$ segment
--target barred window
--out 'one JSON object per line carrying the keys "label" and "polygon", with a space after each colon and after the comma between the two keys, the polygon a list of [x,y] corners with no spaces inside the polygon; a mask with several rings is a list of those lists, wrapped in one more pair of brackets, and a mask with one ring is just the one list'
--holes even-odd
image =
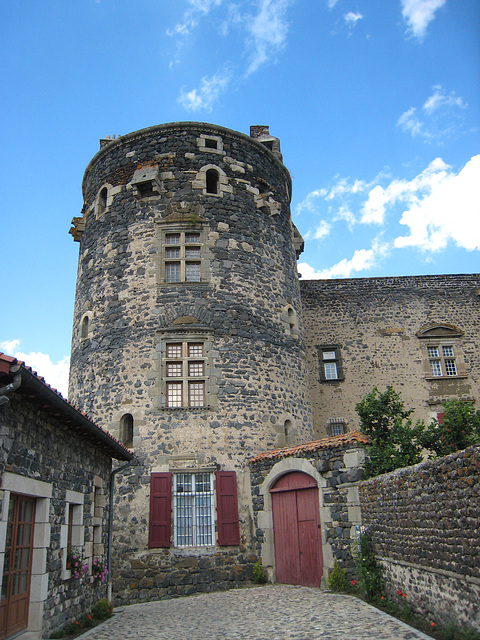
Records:
{"label": "barred window", "polygon": [[179,473],[174,475],[174,544],[178,547],[186,547],[209,546],[213,545],[215,540],[213,485],[213,473]]}

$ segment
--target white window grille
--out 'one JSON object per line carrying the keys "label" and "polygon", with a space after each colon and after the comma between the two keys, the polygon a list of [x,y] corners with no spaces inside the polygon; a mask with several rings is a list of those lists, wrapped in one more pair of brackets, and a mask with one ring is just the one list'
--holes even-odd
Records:
{"label": "white window grille", "polygon": [[213,473],[179,473],[174,475],[174,542],[177,547],[201,547],[213,545],[215,532],[213,486]]}

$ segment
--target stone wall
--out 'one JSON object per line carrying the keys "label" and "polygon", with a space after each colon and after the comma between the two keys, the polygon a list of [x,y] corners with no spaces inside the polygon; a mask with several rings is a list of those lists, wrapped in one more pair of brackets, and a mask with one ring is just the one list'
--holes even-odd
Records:
{"label": "stone wall", "polygon": [[351,552],[352,541],[356,541],[361,523],[358,490],[358,482],[363,476],[364,449],[355,441],[342,445],[341,441],[331,438],[289,449],[274,451],[269,454],[260,454],[250,462],[255,532],[255,548],[268,572],[271,579],[275,578],[275,555],[271,506],[268,494],[270,488],[281,475],[294,471],[301,471],[314,477],[319,488],[321,535],[322,533],[323,577],[326,582],[335,562],[345,569],[350,580],[355,577],[355,565]]}
{"label": "stone wall", "polygon": [[[47,411],[23,395],[21,387],[0,410],[0,524],[6,528],[6,507],[11,493],[33,494],[37,499],[30,615],[30,624],[43,610],[43,625],[41,618],[33,626],[46,632],[59,629],[90,608],[97,600],[107,596],[107,586],[92,579],[90,570],[93,557],[106,561],[109,482],[110,478],[111,458],[97,450],[90,440],[82,438]],[[82,514],[76,523],[73,544],[83,537],[80,550],[90,567],[82,579],[74,579],[66,568],[66,524],[68,516],[67,501],[72,497],[81,504]],[[96,526],[99,535],[94,542],[93,535]],[[0,551],[4,552],[4,545],[0,544]]]}
{"label": "stone wall", "polygon": [[[345,418],[349,430],[359,428],[355,405],[376,386],[382,391],[390,384],[401,394],[407,408],[415,407],[414,419],[430,419],[443,411],[443,400],[458,396],[477,401],[480,395],[480,363],[477,356],[480,346],[478,319],[480,312],[480,275],[445,275],[333,280],[301,281],[302,317],[305,330],[315,430],[319,437],[328,435],[327,425],[330,418]],[[425,325],[436,324],[454,325],[462,334],[455,342],[455,355],[464,360],[459,375],[446,378],[431,378],[425,368],[425,346],[417,334]],[[319,345],[339,345],[343,380],[320,381],[320,365],[318,349]]]}
{"label": "stone wall", "polygon": [[360,498],[363,524],[372,534],[375,552],[380,558],[387,591],[394,596],[398,589],[407,594],[407,601],[418,614],[429,620],[441,623],[456,619],[480,629],[480,446],[478,445],[434,461],[429,461],[360,483]]}

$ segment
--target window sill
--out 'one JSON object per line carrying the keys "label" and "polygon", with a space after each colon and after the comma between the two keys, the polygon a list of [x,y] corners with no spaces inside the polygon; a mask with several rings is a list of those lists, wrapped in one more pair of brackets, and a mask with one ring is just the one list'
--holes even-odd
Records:
{"label": "window sill", "polygon": [[425,376],[425,379],[428,381],[449,380],[452,380],[467,379],[469,375],[463,374],[462,375],[450,376]]}

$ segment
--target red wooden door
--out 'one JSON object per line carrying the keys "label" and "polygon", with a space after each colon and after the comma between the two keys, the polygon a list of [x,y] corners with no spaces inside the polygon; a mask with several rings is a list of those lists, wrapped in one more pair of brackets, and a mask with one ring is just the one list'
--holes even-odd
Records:
{"label": "red wooden door", "polygon": [[0,607],[0,640],[13,635],[28,627],[28,619],[30,592],[31,569],[33,549],[35,510],[35,498],[12,494],[10,498],[5,551],[3,579]]}
{"label": "red wooden door", "polygon": [[271,490],[274,531],[274,541],[276,568],[276,578],[277,582],[289,584],[300,584],[306,586],[319,587],[323,570],[318,495],[318,488],[314,479],[306,474],[299,472],[292,472],[280,478]]}

